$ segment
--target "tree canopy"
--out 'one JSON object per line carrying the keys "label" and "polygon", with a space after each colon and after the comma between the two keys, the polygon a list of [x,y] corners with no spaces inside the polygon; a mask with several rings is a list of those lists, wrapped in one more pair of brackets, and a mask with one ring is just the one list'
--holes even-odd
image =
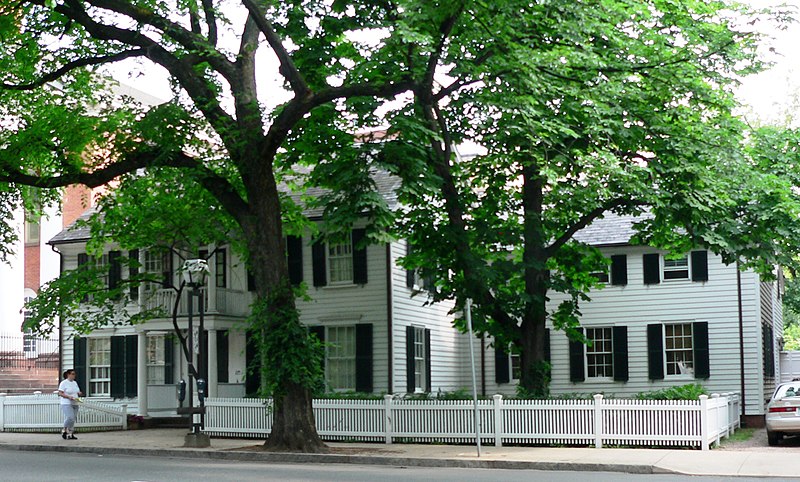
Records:
{"label": "tree canopy", "polygon": [[[605,213],[649,213],[638,240],[679,252],[699,243],[730,260],[762,268],[784,259],[795,246],[797,199],[786,178],[773,170],[768,157],[782,151],[787,164],[794,154],[759,133],[751,133],[732,113],[736,105],[731,93],[737,77],[760,68],[754,49],[758,37],[746,30],[750,11],[728,2],[642,0],[446,2],[415,1],[127,0],[15,0],[1,7],[0,36],[0,107],[4,129],[0,135],[1,217],[7,222],[17,201],[32,198],[28,185],[43,191],[37,202],[55,199],[49,190],[74,183],[97,186],[115,182],[119,193],[107,202],[106,220],[141,225],[142,232],[107,231],[124,243],[139,245],[165,228],[162,218],[179,209],[183,198],[205,205],[211,213],[208,233],[189,230],[194,241],[230,236],[246,257],[257,287],[253,326],[262,339],[264,368],[275,381],[276,415],[269,446],[319,451],[310,400],[312,342],[301,327],[284,255],[284,229],[304,224],[298,208],[277,186],[327,188],[315,202],[325,207],[326,233],[334,237],[358,218],[367,218],[369,239],[379,243],[393,234],[409,238],[414,248],[404,263],[435,279],[434,300],[473,298],[477,307],[476,327],[523,354],[522,387],[535,395],[547,389],[547,368],[542,355],[545,320],[576,335],[580,303],[594,283],[590,273],[606,263],[596,250],[574,241],[573,234]],[[150,109],[109,98],[98,68],[134,60],[169,74],[175,93],[170,101]],[[399,196],[406,208],[394,213],[378,195],[369,172],[384,168],[403,179]],[[263,51],[270,52],[286,91],[279,94],[262,86]],[[462,159],[453,147],[466,142],[478,143],[486,153]],[[550,313],[545,304],[551,290],[569,294],[569,300]],[[14,234],[7,228],[0,231],[8,242]],[[137,202],[152,211],[136,212]],[[385,128],[386,135],[366,135]]]}

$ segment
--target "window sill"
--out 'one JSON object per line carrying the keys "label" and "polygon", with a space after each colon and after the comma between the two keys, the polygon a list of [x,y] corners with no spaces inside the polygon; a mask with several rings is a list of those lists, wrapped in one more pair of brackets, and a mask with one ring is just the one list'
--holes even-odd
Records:
{"label": "window sill", "polygon": [[360,286],[360,285],[350,282],[344,282],[342,283],[330,284],[320,287],[321,288],[325,290],[334,290],[352,288]]}

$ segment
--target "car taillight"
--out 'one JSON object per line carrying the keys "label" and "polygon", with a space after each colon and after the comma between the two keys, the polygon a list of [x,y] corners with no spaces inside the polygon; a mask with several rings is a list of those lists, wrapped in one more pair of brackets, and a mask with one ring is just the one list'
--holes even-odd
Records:
{"label": "car taillight", "polygon": [[790,406],[786,406],[784,407],[770,407],[769,410],[770,413],[793,412],[797,411],[797,407]]}

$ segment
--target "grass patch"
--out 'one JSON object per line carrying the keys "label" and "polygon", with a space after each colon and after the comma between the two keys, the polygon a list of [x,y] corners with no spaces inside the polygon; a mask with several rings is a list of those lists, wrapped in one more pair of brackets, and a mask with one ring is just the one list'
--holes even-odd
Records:
{"label": "grass patch", "polygon": [[740,442],[746,441],[752,438],[756,430],[755,428],[741,428],[734,433],[728,437],[721,440],[721,445],[723,446]]}

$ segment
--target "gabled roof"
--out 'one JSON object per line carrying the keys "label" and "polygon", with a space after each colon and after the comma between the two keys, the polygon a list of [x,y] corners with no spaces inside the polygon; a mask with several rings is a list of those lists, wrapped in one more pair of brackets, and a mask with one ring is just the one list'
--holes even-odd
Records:
{"label": "gabled roof", "polygon": [[[88,220],[97,210],[93,207],[87,210],[74,222],[48,241],[49,245],[57,245],[88,241],[91,235],[89,226],[82,222]],[[378,194],[386,200],[389,209],[394,210],[398,205],[397,190],[400,186],[400,178],[385,171],[373,171],[372,176]],[[310,220],[321,219],[324,211],[324,207],[304,208],[304,213]],[[305,195],[317,197],[329,191],[318,188],[310,188],[306,190]],[[292,197],[299,205],[301,196],[293,193]]]}
{"label": "gabled roof", "polygon": [[636,232],[634,228],[635,223],[642,221],[651,217],[651,215],[646,213],[638,215],[620,215],[606,212],[602,218],[595,219],[590,225],[574,234],[574,239],[580,242],[593,246],[621,246],[630,244],[630,240]]}
{"label": "gabled roof", "polygon": [[65,244],[90,240],[90,227],[85,222],[97,211],[93,206],[87,210],[75,221],[48,241],[47,244],[54,245]]}

